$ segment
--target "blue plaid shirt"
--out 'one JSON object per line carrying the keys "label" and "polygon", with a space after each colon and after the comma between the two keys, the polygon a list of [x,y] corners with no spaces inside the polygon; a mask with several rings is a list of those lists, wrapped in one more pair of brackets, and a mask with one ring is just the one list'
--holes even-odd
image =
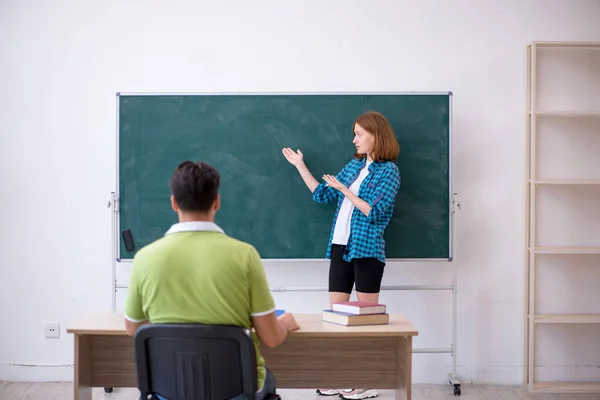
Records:
{"label": "blue plaid shirt", "polygon": [[[396,165],[392,162],[372,162],[369,167],[369,173],[361,184],[357,196],[370,204],[371,209],[368,216],[354,206],[352,213],[350,227],[350,234],[343,258],[348,262],[354,258],[362,258],[373,257],[385,263],[385,242],[383,236],[384,231],[390,221],[394,208],[395,198],[398,192],[401,181],[400,174]],[[332,242],[335,225],[341,206],[345,196],[339,190],[329,187],[325,182],[319,184],[313,192],[312,198],[315,202],[326,204],[337,200],[337,205],[325,258],[331,259]],[[360,159],[354,158],[336,176],[338,181],[348,187],[357,179],[361,170],[366,165],[366,158]]]}

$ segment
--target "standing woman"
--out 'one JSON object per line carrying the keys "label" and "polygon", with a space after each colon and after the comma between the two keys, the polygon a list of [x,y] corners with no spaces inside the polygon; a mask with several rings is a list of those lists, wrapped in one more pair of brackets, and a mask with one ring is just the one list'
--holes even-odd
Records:
{"label": "standing woman", "polygon": [[[324,174],[322,184],[316,180],[305,165],[302,152],[285,147],[282,151],[287,160],[295,166],[312,194],[313,200],[319,203],[338,202],[325,257],[330,260],[329,279],[329,295],[330,309],[335,302],[349,301],[352,290],[355,284],[358,301],[378,303],[380,290],[385,264],[385,245],[383,234],[393,214],[395,199],[402,181],[397,167],[393,161],[399,156],[399,146],[389,122],[382,114],[375,112],[367,112],[356,119],[353,125],[354,138],[353,143],[356,147],[356,152],[353,158],[336,176]],[[378,392],[373,389],[317,389],[318,393],[324,395],[338,395],[346,399],[363,399],[377,396]]]}

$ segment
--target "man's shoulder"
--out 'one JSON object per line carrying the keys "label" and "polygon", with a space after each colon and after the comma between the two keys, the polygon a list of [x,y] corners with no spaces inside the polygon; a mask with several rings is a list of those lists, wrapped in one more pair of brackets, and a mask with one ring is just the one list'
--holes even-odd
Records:
{"label": "man's shoulder", "polygon": [[257,249],[253,245],[249,243],[227,235],[223,234],[221,239],[228,249],[231,249],[232,251],[247,254],[251,254],[255,253],[258,254]]}
{"label": "man's shoulder", "polygon": [[[255,247],[251,244],[230,236],[225,233],[211,232],[211,236],[203,236],[198,239],[204,242],[209,241],[217,247],[226,248],[231,251],[247,252],[256,251]],[[149,252],[158,251],[166,247],[169,247],[173,245],[179,245],[179,237],[176,235],[167,235],[146,246],[143,250]]]}
{"label": "man's shoulder", "polygon": [[[248,258],[254,256],[259,257],[257,249],[251,244],[227,235],[223,233],[216,233],[209,238],[203,236],[202,240],[205,244],[207,240],[211,240],[211,253],[219,252],[233,259]],[[166,235],[143,247],[139,250],[134,257],[134,261],[140,264],[144,264],[151,263],[153,259],[156,259],[158,255],[171,253],[174,247],[178,247],[183,245],[179,240],[178,235]],[[185,246],[189,245],[193,246],[193,242],[187,241]]]}
{"label": "man's shoulder", "polygon": [[146,257],[150,255],[156,251],[158,249],[162,248],[165,244],[165,237],[162,237],[144,246],[137,251],[134,257],[134,259],[138,259]]}

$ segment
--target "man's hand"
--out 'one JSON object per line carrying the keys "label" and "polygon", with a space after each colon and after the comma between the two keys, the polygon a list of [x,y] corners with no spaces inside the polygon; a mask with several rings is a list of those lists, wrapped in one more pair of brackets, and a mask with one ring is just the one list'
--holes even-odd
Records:
{"label": "man's hand", "polygon": [[133,322],[127,319],[125,319],[125,323],[126,333],[130,336],[134,336],[137,330],[142,326],[149,323],[149,321]]}
{"label": "man's hand", "polygon": [[252,323],[261,342],[266,346],[270,348],[275,348],[285,341],[286,338],[289,331],[300,329],[292,314],[286,312],[277,318],[274,310],[273,312],[260,316],[252,317]]}
{"label": "man's hand", "polygon": [[292,331],[296,330],[300,328],[296,321],[294,317],[291,313],[285,313],[281,315],[277,318],[284,324],[288,331]]}

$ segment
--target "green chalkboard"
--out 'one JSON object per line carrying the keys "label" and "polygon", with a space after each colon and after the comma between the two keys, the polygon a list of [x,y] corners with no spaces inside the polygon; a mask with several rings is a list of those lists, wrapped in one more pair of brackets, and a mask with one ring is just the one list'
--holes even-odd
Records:
{"label": "green chalkboard", "polygon": [[[160,95],[118,94],[118,257],[122,260],[132,259],[137,250],[162,236],[178,218],[170,207],[169,179],[176,166],[185,159],[206,161],[220,170],[222,204],[215,221],[228,235],[253,244],[264,259],[281,259],[324,258],[334,213],[334,205],[317,204],[294,167],[281,154],[282,147],[301,148],[307,166],[319,181],[323,174],[337,174],[354,154],[352,123],[358,115],[369,110],[379,111],[388,118],[398,138],[401,149],[397,162],[402,180],[393,218],[385,233],[387,257],[391,259],[451,259],[451,183],[450,160],[451,94],[411,94],[206,94]],[[130,230],[135,246],[131,252],[126,250],[121,232]]]}

